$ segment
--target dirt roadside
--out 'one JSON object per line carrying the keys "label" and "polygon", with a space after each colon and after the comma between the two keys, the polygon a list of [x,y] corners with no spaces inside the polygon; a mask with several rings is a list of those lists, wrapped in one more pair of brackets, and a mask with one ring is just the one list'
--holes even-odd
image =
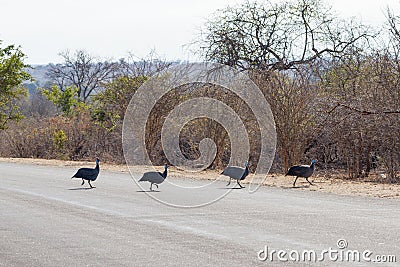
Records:
{"label": "dirt roadside", "polygon": [[[299,178],[296,184],[296,188],[291,187],[295,177],[287,177],[283,175],[268,175],[262,185],[266,186],[278,187],[290,190],[302,190],[326,192],[341,195],[348,195],[367,196],[381,198],[387,198],[400,199],[400,184],[389,184],[372,181],[358,180],[348,180],[333,176],[334,177],[327,178],[316,170],[315,174],[309,179],[315,184],[311,187],[304,179]],[[94,162],[72,161],[52,160],[23,158],[0,158],[0,162],[27,164],[32,164],[45,166],[74,167],[78,168],[83,167],[93,167]],[[220,175],[220,171],[209,170],[195,173],[181,171],[173,167],[169,168],[169,176],[180,178],[213,180]],[[127,173],[129,172],[127,165],[114,165],[101,162],[101,169],[109,171]],[[143,172],[153,170],[153,167],[135,166],[135,172]],[[248,183],[248,178],[242,184]],[[162,166],[156,169],[162,170]]]}

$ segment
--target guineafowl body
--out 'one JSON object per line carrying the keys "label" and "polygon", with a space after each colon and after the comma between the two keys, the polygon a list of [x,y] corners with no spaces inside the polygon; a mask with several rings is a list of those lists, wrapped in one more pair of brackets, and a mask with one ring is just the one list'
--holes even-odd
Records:
{"label": "guineafowl body", "polygon": [[80,168],[72,178],[81,178],[82,180],[82,186],[84,183],[86,179],[92,189],[93,187],[90,182],[96,180],[98,176],[100,171],[99,164],[100,161],[97,157],[96,162],[96,167],[94,168]]}
{"label": "guineafowl body", "polygon": [[233,179],[237,180],[237,184],[241,187],[239,188],[243,188],[239,181],[245,179],[249,173],[248,164],[248,162],[245,163],[245,168],[234,166],[230,166],[224,169],[224,171],[220,174],[230,177],[230,179],[227,185],[227,187],[230,183],[232,179]]}
{"label": "guineafowl body", "polygon": [[313,158],[310,165],[298,165],[290,167],[288,171],[285,176],[287,175],[292,176],[296,176],[293,186],[294,187],[298,177],[302,177],[305,178],[310,185],[314,185],[308,180],[308,176],[309,177],[313,174],[316,162],[318,161],[314,159]]}
{"label": "guineafowl body", "polygon": [[150,182],[150,191],[154,191],[153,190],[152,188],[153,184],[157,186],[158,189],[158,184],[161,184],[167,177],[168,171],[168,165],[165,165],[164,167],[164,171],[163,173],[159,172],[154,172],[156,171],[151,172],[147,172],[143,174],[143,175],[139,181],[139,182],[146,181]]}

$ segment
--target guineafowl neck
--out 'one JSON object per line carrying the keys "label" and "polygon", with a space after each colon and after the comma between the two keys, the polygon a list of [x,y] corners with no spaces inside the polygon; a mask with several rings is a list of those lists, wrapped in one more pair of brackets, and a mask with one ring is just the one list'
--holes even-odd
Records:
{"label": "guineafowl neck", "polygon": [[167,176],[167,170],[164,170],[163,175],[164,178],[168,177]]}
{"label": "guineafowl neck", "polygon": [[315,163],[313,163],[310,165],[310,169],[314,170]]}
{"label": "guineafowl neck", "polygon": [[243,174],[242,175],[241,179],[243,179],[249,174],[249,170],[247,165],[246,167]]}

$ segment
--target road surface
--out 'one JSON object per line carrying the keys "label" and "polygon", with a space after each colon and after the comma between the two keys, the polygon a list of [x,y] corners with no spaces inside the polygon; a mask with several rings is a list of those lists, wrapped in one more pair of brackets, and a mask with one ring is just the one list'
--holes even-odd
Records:
{"label": "road surface", "polygon": [[[128,173],[101,171],[98,180],[92,183],[97,188],[87,189],[88,185],[80,186],[81,180],[70,180],[77,168],[43,166],[12,163],[0,163],[0,266],[272,266],[291,266],[300,261],[300,265],[336,266],[340,263],[350,266],[354,265],[350,254],[354,252],[361,256],[359,266],[372,266],[368,261],[379,260],[387,262],[378,266],[397,266],[400,261],[400,216],[398,200],[342,196],[311,191],[282,188],[263,187],[252,195],[246,190],[226,190],[226,180],[214,182],[204,190],[191,191],[191,189],[177,190],[177,186],[195,188],[209,182],[169,177],[167,182],[160,185],[159,192],[149,193],[137,186]],[[216,194],[222,195],[227,192],[226,196],[208,205],[196,208],[178,208],[155,201],[151,196],[169,203],[191,204],[215,198]],[[143,184],[146,191],[150,184]]]}

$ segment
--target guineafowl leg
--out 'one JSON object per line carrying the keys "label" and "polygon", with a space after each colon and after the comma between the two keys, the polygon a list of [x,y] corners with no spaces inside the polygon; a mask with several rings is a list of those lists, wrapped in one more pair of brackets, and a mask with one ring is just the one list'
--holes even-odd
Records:
{"label": "guineafowl leg", "polygon": [[90,186],[90,188],[94,188],[93,187],[90,182],[90,180],[88,180],[88,182]]}
{"label": "guineafowl leg", "polygon": [[244,188],[239,182],[239,180],[237,180],[237,184],[241,187],[239,188]]}
{"label": "guineafowl leg", "polygon": [[295,184],[298,178],[298,177],[297,175],[293,184],[293,187],[295,187]]}
{"label": "guineafowl leg", "polygon": [[309,178],[306,178],[307,182],[311,185],[315,185],[311,183],[308,179]]}
{"label": "guineafowl leg", "polygon": [[150,191],[153,191],[152,187],[153,183],[151,183],[150,187]]}
{"label": "guineafowl leg", "polygon": [[231,181],[232,178],[231,177],[227,185],[227,186],[230,185]]}
{"label": "guineafowl leg", "polygon": [[84,185],[84,179],[82,179],[82,184],[80,185]]}
{"label": "guineafowl leg", "polygon": [[159,185],[155,184],[157,188],[158,190],[158,186]]}

